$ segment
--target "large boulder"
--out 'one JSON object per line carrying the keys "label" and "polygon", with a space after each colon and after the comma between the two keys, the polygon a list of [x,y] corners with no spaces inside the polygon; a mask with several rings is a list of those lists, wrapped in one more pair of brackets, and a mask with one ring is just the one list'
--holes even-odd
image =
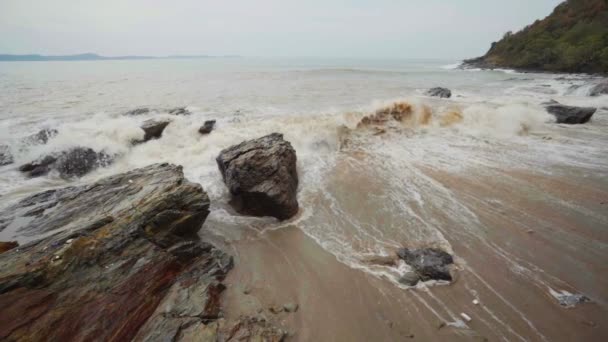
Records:
{"label": "large boulder", "polygon": [[597,96],[604,95],[608,94],[608,80],[605,80],[600,83],[596,84],[595,86],[591,88],[589,92],[589,96]]}
{"label": "large boulder", "polygon": [[180,166],[158,164],[103,179],[91,185],[53,190],[28,197],[0,214],[10,216],[21,234],[35,235],[53,232],[50,236],[0,255],[0,340],[52,340],[56,341],[115,340],[131,341],[137,334],[146,334],[141,329],[170,293],[196,293],[196,301],[175,299],[163,308],[166,315],[154,318],[167,321],[165,333],[176,335],[182,323],[195,324],[217,319],[219,315],[218,305],[222,287],[221,280],[231,266],[231,258],[211,245],[201,241],[196,236],[209,212],[209,198],[200,186],[185,180]]}
{"label": "large boulder", "polygon": [[138,144],[154,139],[158,139],[161,137],[164,130],[169,124],[172,121],[168,120],[156,120],[152,119],[146,121],[142,123],[141,128],[144,132],[144,136],[143,139],[133,141],[133,145]]}
{"label": "large boulder", "polygon": [[211,133],[215,125],[216,121],[217,120],[208,120],[204,122],[204,124],[199,129],[199,133],[205,135]]}
{"label": "large boulder", "polygon": [[297,193],[298,179],[296,168],[296,153],[291,144],[283,139],[283,134],[273,133],[258,139],[246,141],[223,150],[216,160],[224,181],[228,187],[232,197],[231,203],[238,212],[249,215],[260,216],[272,216],[282,220],[290,218],[297,213],[298,209]]}
{"label": "large boulder", "polygon": [[405,261],[408,265],[412,267],[414,273],[409,273],[401,280],[408,285],[414,285],[417,283],[418,279],[423,281],[432,280],[438,280],[451,281],[452,277],[448,266],[453,263],[453,257],[448,253],[442,250],[434,248],[412,249],[402,248],[397,251],[398,257]]}
{"label": "large boulder", "polygon": [[452,94],[450,89],[439,87],[435,87],[430,89],[426,92],[426,95],[435,97],[446,98],[450,98]]}
{"label": "large boulder", "polygon": [[76,147],[69,150],[45,156],[29,163],[23,165],[19,167],[20,171],[27,174],[30,177],[38,177],[46,174],[53,170],[58,171],[60,176],[64,178],[80,177],[99,167],[105,167],[112,163],[113,157],[103,152],[97,152],[90,148],[82,147]]}
{"label": "large boulder", "polygon": [[247,317],[231,320],[222,319],[222,293],[226,287],[222,282],[232,265],[232,257],[197,236],[209,212],[209,198],[201,186],[185,179],[181,167],[168,164],[155,164],[147,167],[108,177],[87,185],[50,190],[30,196],[0,212],[0,222],[8,221],[20,236],[26,236],[30,239],[41,238],[0,255],[0,340],[7,341],[200,341],[229,341],[234,336],[244,337],[246,341],[256,340],[280,341],[286,334],[265,321]]}
{"label": "large boulder", "polygon": [[546,103],[546,107],[547,112],[555,116],[557,123],[570,124],[583,124],[589,121],[593,115],[596,111],[596,108],[590,107],[580,107],[568,106],[560,104],[555,101]]}

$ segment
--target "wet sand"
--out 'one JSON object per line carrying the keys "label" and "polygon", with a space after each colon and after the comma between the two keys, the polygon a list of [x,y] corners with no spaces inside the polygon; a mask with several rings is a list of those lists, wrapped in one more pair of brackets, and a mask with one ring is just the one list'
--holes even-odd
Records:
{"label": "wet sand", "polygon": [[[472,212],[479,221],[466,228],[438,205],[421,214],[434,216],[442,235],[447,239],[456,257],[455,280],[451,285],[410,288],[399,287],[392,281],[346,265],[307,236],[297,225],[263,232],[256,228],[243,230],[238,238],[229,244],[235,258],[235,269],[228,275],[224,309],[228,318],[243,315],[261,315],[292,333],[290,341],[401,341],[410,339],[424,341],[450,340],[563,341],[602,341],[608,339],[608,275],[608,203],[608,183],[604,179],[552,176],[520,171],[488,170],[458,174],[422,167],[427,176],[450,191],[452,198]],[[584,294],[592,301],[569,308],[560,306],[550,289]],[[361,191],[338,197],[345,202],[362,203],[369,194],[361,183]],[[268,308],[296,302],[300,307],[296,313],[271,313]],[[365,215],[383,215],[379,208],[367,208]],[[473,321],[465,322],[460,313],[466,313]],[[314,213],[325,204],[320,200]],[[408,230],[408,222],[403,222],[402,229]],[[472,304],[478,298],[480,305]]]}

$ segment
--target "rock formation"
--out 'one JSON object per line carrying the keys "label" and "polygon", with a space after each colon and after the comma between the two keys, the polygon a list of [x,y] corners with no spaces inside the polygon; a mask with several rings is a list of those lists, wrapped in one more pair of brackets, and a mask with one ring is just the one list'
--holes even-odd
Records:
{"label": "rock formation", "polygon": [[46,191],[23,199],[0,213],[1,230],[12,222],[20,235],[43,237],[0,255],[0,340],[19,341],[45,340],[62,341],[132,341],[189,341],[193,340],[220,341],[261,338],[271,341],[280,341],[285,334],[264,321],[246,318],[231,322],[221,319],[221,295],[224,288],[222,281],[232,265],[231,257],[196,236],[209,212],[209,198],[200,185],[192,183],[184,178],[181,167],[167,164],[156,164],[147,167],[105,178],[93,184]]}
{"label": "rock formation", "polygon": [[216,160],[224,181],[233,197],[231,203],[239,213],[258,216],[272,216],[282,220],[290,218],[297,213],[298,209],[297,193],[298,177],[296,170],[296,154],[291,144],[283,139],[283,134],[273,133],[258,139],[249,140],[222,150]]}

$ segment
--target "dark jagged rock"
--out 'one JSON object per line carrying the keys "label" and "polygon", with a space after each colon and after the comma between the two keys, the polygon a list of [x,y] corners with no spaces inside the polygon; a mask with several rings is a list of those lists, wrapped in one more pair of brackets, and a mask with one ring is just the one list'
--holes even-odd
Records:
{"label": "dark jagged rock", "polygon": [[589,121],[593,115],[596,111],[596,108],[590,107],[580,107],[568,106],[560,104],[555,101],[550,102],[545,107],[548,112],[556,117],[556,123],[573,124],[583,124]]}
{"label": "dark jagged rock", "polygon": [[161,137],[164,130],[170,123],[172,121],[166,120],[159,120],[161,121],[153,120],[148,120],[143,123],[141,127],[144,132],[144,137],[140,140],[133,141],[133,144],[139,144],[153,139],[157,139]]}
{"label": "dark jagged rock", "polygon": [[122,115],[129,116],[135,116],[142,115],[150,113],[150,108],[144,107],[140,107],[142,108],[137,108],[126,112]]}
{"label": "dark jagged rock", "polygon": [[25,142],[29,144],[33,144],[40,145],[46,144],[51,138],[55,137],[58,133],[59,132],[55,129],[45,128],[38,132],[29,136],[25,138]]}
{"label": "dark jagged rock", "polygon": [[57,158],[55,155],[49,155],[35,161],[25,164],[19,167],[19,171],[26,173],[30,177],[36,177],[44,175],[50,172],[52,164],[56,162]]}
{"label": "dark jagged rock", "polygon": [[199,129],[199,133],[204,135],[207,134],[211,133],[215,125],[216,121],[217,120],[208,120],[204,122],[204,124]]}
{"label": "dark jagged rock", "polygon": [[291,144],[283,139],[283,134],[275,133],[257,139],[246,141],[223,150],[216,160],[224,180],[232,196],[232,204],[239,213],[258,216],[272,216],[282,220],[289,218],[296,214],[298,210],[297,192],[298,182],[298,176],[296,170],[296,154]]}
{"label": "dark jagged rock", "polygon": [[48,173],[52,170],[57,170],[60,176],[65,178],[80,177],[84,175],[98,167],[108,166],[113,161],[113,157],[103,152],[96,152],[90,148],[80,147],[76,147],[64,152],[52,154],[41,158],[37,160],[23,165],[19,167],[20,171],[25,173],[30,177],[36,177],[44,175]]}
{"label": "dark jagged rock", "polygon": [[8,251],[13,249],[19,246],[19,244],[15,241],[4,242],[0,241],[0,254],[1,254]]}
{"label": "dark jagged rock", "polygon": [[608,93],[608,80],[605,80],[591,88],[589,92],[589,96],[594,96],[607,95]]}
{"label": "dark jagged rock", "polygon": [[450,90],[446,88],[439,87],[435,87],[430,89],[426,92],[426,95],[431,96],[443,98],[450,98],[452,94]]}
{"label": "dark jagged rock", "polygon": [[177,108],[170,109],[168,112],[169,114],[174,115],[190,115],[191,113],[184,107],[175,107]]}
{"label": "dark jagged rock", "polygon": [[[433,280],[442,280],[451,281],[452,277],[450,273],[448,265],[453,264],[453,257],[446,252],[439,249],[432,248],[416,249],[401,248],[397,251],[397,255],[409,265],[410,265],[422,281]],[[414,278],[412,277],[407,281],[412,281],[414,286],[417,281],[414,282]]]}
{"label": "dark jagged rock", "polygon": [[[185,180],[181,167],[167,164],[157,164],[105,178],[89,185],[51,190],[28,197],[0,212],[0,217],[18,224],[17,233],[30,235],[45,234],[43,239],[25,244],[17,250],[0,255],[0,340],[17,341],[89,341],[93,340],[116,341],[204,340],[221,341],[262,338],[272,341],[280,341],[285,334],[266,323],[252,319],[243,319],[232,322],[221,319],[221,294],[225,287],[221,282],[232,266],[231,257],[196,236],[209,212],[209,198],[200,185]],[[27,212],[38,212],[34,218],[23,219]]]}
{"label": "dark jagged rock", "polygon": [[5,145],[0,145],[0,166],[8,165],[13,163],[14,159],[9,147]]}

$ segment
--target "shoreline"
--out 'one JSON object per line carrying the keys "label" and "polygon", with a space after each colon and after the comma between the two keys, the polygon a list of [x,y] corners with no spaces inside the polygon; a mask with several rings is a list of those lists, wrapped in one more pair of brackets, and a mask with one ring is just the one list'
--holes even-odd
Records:
{"label": "shoreline", "polygon": [[608,78],[608,73],[599,73],[577,72],[566,71],[548,70],[532,68],[519,68],[508,66],[500,66],[494,65],[484,61],[483,60],[484,56],[470,59],[463,60],[461,64],[458,68],[464,70],[471,69],[475,69],[488,70],[492,71],[500,69],[505,70],[512,70],[518,73],[527,74],[531,73],[536,74],[546,74],[565,75],[569,75],[588,76],[592,78]]}

